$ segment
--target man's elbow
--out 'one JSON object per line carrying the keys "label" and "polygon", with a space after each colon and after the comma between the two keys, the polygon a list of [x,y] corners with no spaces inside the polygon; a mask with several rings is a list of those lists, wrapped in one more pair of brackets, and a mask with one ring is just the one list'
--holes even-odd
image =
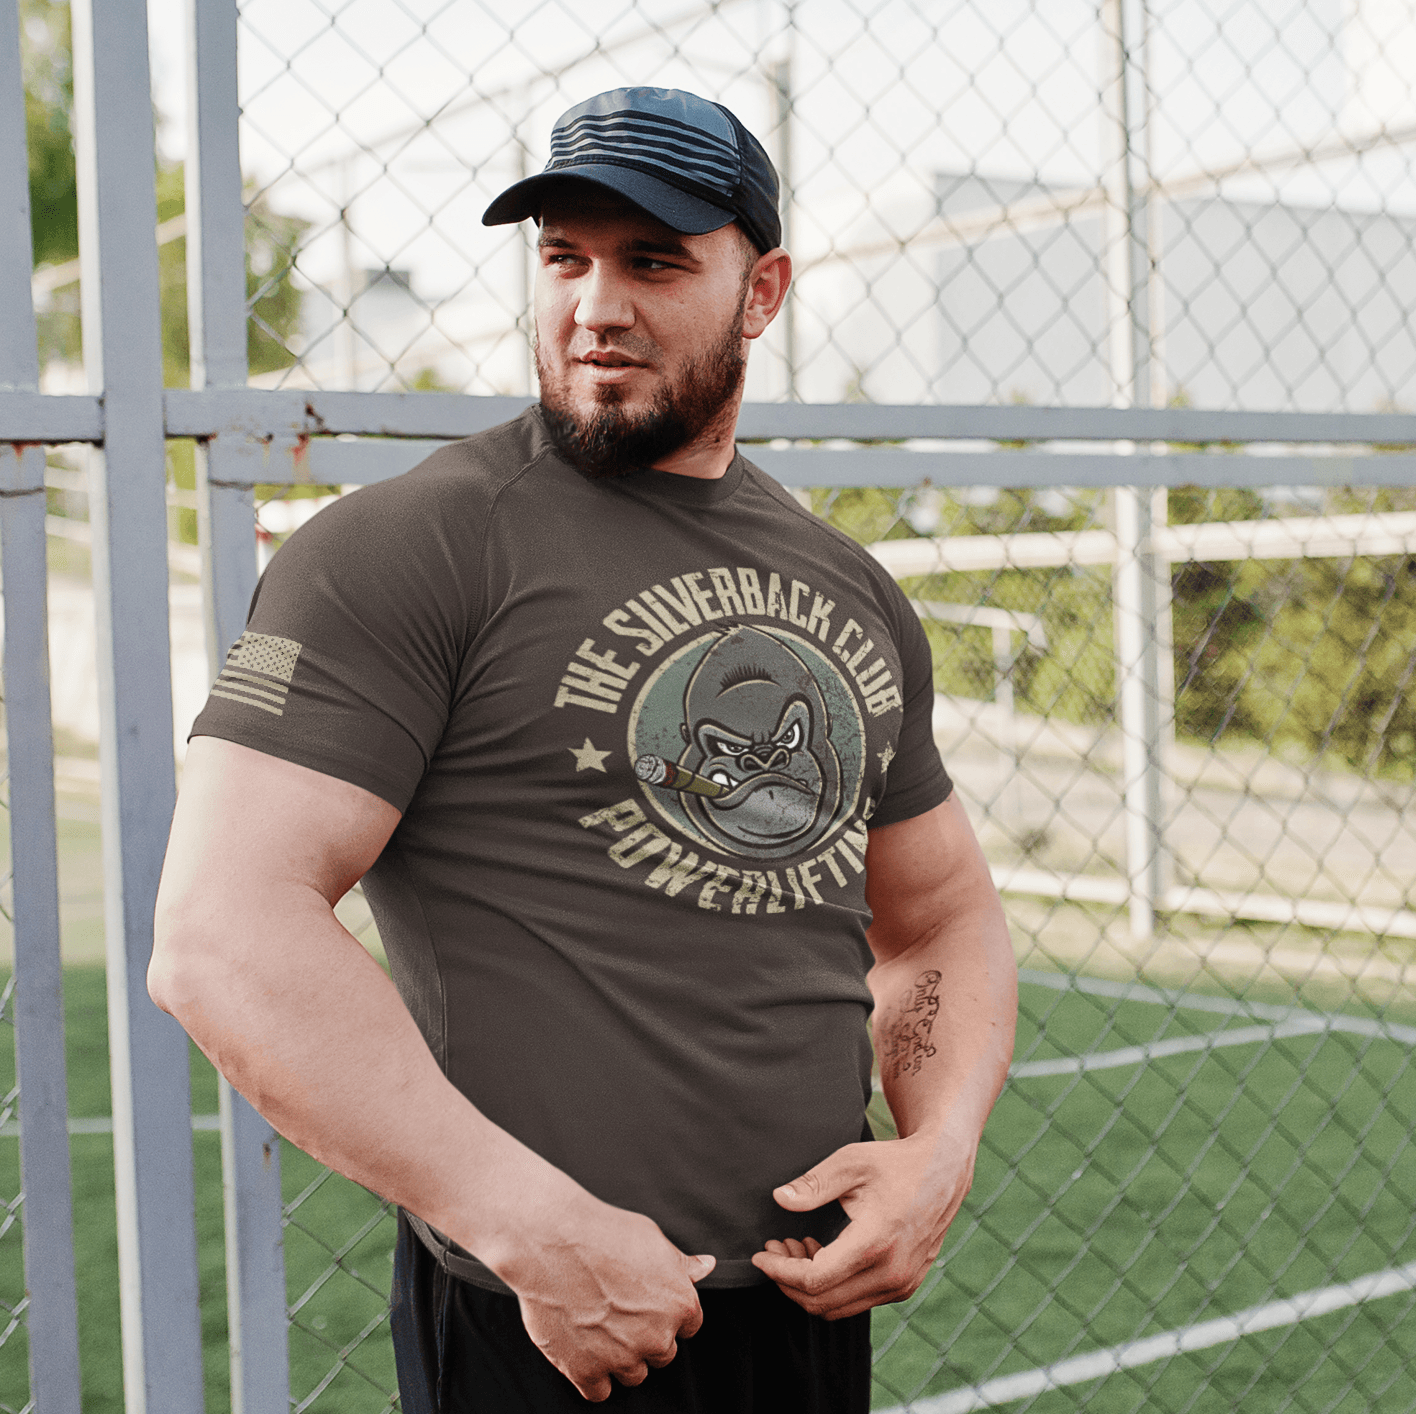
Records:
{"label": "man's elbow", "polygon": [[147,972],[147,985],[150,998],[161,1009],[172,1015],[185,1026],[193,1011],[218,983],[220,948],[213,921],[200,904],[160,889],[154,920],[153,948]]}

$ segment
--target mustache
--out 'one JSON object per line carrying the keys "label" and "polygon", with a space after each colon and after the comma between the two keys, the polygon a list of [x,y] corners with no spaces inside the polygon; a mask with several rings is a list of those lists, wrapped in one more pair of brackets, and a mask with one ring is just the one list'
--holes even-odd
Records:
{"label": "mustache", "polygon": [[590,354],[618,355],[636,363],[653,364],[660,361],[662,352],[656,344],[645,338],[629,334],[611,342],[601,343],[592,341],[578,347],[574,342],[565,355],[570,361],[577,362],[584,360]]}

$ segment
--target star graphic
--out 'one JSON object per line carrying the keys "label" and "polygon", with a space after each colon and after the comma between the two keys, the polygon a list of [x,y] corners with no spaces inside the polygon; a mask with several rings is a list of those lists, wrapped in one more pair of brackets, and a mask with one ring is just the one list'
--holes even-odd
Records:
{"label": "star graphic", "polygon": [[607,750],[597,750],[588,736],[581,748],[567,748],[576,759],[576,772],[588,769],[597,770],[607,774],[603,761],[612,753]]}
{"label": "star graphic", "polygon": [[892,745],[887,744],[886,748],[878,754],[881,764],[882,772],[888,772],[889,767],[896,754]]}

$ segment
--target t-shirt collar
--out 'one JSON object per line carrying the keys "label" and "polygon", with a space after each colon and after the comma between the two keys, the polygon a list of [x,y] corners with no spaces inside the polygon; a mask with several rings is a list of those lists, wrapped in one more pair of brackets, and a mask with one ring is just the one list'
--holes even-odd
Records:
{"label": "t-shirt collar", "polygon": [[[622,476],[588,480],[590,484],[626,492],[643,498],[693,507],[715,505],[729,498],[737,491],[745,474],[745,461],[740,452],[736,450],[733,459],[722,477],[707,479],[647,468],[627,473]],[[540,416],[541,406],[537,404],[527,411],[541,423],[541,434],[555,454],[543,421]]]}

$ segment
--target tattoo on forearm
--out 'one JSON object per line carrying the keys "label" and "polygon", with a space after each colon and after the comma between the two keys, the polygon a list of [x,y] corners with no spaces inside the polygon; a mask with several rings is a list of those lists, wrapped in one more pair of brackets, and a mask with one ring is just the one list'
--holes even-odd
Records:
{"label": "tattoo on forearm", "polygon": [[930,1044],[931,1031],[940,1008],[938,991],[941,973],[933,969],[922,972],[916,979],[912,987],[902,994],[897,1010],[889,1015],[879,1033],[880,1064],[882,1079],[895,1078],[918,1073],[924,1061],[936,1054],[936,1047]]}

